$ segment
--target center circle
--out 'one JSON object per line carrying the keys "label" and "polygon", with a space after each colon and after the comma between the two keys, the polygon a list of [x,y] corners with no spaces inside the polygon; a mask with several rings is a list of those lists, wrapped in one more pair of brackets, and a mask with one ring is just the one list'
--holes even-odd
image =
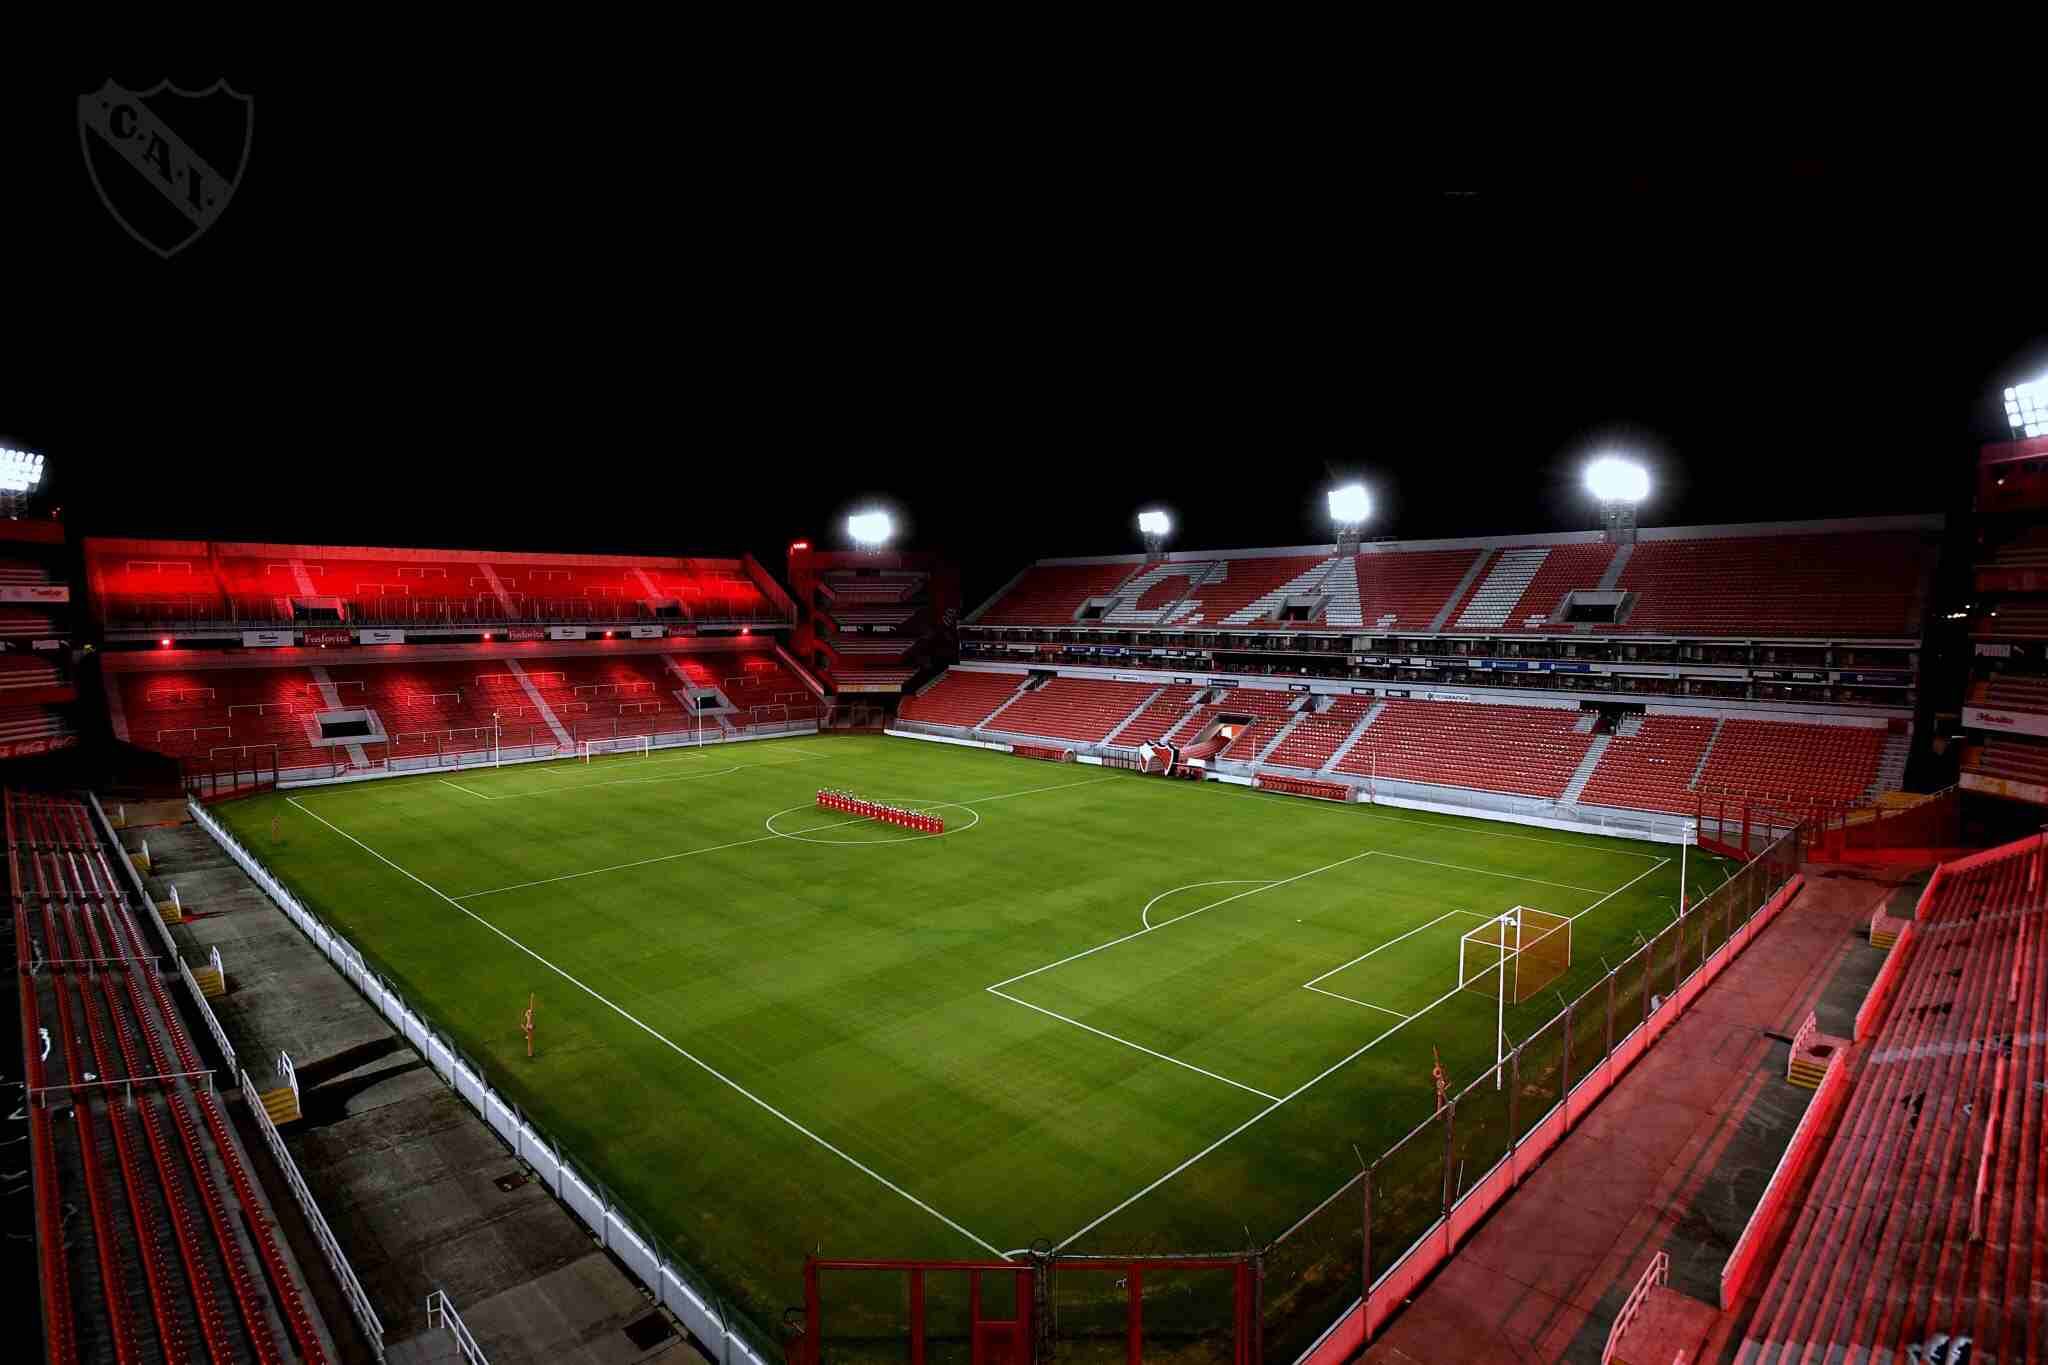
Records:
{"label": "center circle", "polygon": [[[967,811],[971,818],[964,824],[952,826],[937,834],[906,831],[895,837],[881,839],[860,837],[850,838],[821,837],[816,833],[787,831],[777,828],[776,822],[784,817],[803,811],[822,811],[815,803],[790,807],[771,814],[764,822],[764,827],[772,834],[785,839],[826,845],[864,847],[885,845],[946,837],[975,827],[981,821],[980,813],[970,806],[961,803],[913,801],[900,798],[871,798],[883,802],[895,802],[917,813],[938,812],[949,809]],[[861,817],[853,817],[857,822],[870,823]]]}

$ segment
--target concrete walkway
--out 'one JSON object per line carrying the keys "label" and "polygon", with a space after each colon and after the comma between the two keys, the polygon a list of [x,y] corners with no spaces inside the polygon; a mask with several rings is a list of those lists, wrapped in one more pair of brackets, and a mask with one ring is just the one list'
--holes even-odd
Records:
{"label": "concrete walkway", "polygon": [[[540,1183],[526,1179],[523,1165],[198,826],[188,823],[148,829],[156,882],[175,882],[190,914],[171,931],[195,962],[219,946],[230,990],[212,1003],[256,1086],[272,1085],[279,1049],[292,1053],[303,1093],[305,1119],[283,1129],[284,1139],[382,1320],[392,1363],[413,1365],[456,1358],[453,1337],[425,1322],[425,1299],[434,1288],[445,1291],[493,1365],[542,1360],[554,1365],[624,1365],[663,1356],[692,1361],[688,1340]],[[347,1320],[348,1308],[328,1293],[322,1308]],[[307,1248],[299,1254],[324,1271],[318,1251]]]}
{"label": "concrete walkway", "polygon": [[1615,1314],[1657,1250],[1670,1253],[1672,1289],[1708,1304],[1718,1300],[1719,1272],[1811,1097],[1784,1081],[1789,1036],[1812,1009],[1824,1031],[1845,1035],[1883,955],[1868,947],[1863,932],[1873,908],[1913,872],[1808,866],[1806,888],[1769,930],[1754,942],[1403,1311],[1361,1357],[1371,1365],[1439,1365],[1443,1362],[1598,1362]]}

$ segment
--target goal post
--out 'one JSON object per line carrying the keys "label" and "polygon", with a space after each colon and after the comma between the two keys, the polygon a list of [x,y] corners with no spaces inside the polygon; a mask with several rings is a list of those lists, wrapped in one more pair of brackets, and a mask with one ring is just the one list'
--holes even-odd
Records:
{"label": "goal post", "polygon": [[594,756],[625,754],[629,755],[648,756],[651,752],[651,738],[647,736],[618,736],[598,739],[586,739],[581,742],[581,758],[588,764]]}
{"label": "goal post", "polygon": [[1491,997],[1498,995],[1508,1003],[1520,1004],[1534,997],[1562,977],[1571,964],[1571,918],[1519,905],[1461,936],[1459,988]]}
{"label": "goal post", "polygon": [[1506,1004],[1522,1004],[1560,980],[1571,965],[1571,917],[1518,905],[1460,936],[1459,988],[1493,998],[1496,1003],[1496,1084],[1501,1085],[1501,1067],[1506,1051],[1504,1016]]}

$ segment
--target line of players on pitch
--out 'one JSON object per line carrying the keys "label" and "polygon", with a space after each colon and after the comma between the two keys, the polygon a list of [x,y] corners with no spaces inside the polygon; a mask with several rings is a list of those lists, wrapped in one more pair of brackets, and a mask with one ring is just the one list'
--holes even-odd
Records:
{"label": "line of players on pitch", "polygon": [[829,789],[820,789],[817,793],[817,806],[822,809],[844,812],[927,834],[942,834],[945,828],[943,820],[938,817],[870,801],[850,793]]}

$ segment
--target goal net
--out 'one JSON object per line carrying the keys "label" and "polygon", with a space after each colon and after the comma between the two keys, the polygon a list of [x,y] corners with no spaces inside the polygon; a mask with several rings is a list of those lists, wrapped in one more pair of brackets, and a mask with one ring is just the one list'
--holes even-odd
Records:
{"label": "goal net", "polygon": [[1459,988],[1518,1004],[1527,1001],[1563,977],[1571,962],[1571,918],[1519,905],[1461,936]]}
{"label": "goal net", "polygon": [[646,756],[651,752],[650,738],[646,736],[622,736],[596,739],[587,739],[581,742],[581,756],[587,764],[595,756],[615,754],[624,754]]}

